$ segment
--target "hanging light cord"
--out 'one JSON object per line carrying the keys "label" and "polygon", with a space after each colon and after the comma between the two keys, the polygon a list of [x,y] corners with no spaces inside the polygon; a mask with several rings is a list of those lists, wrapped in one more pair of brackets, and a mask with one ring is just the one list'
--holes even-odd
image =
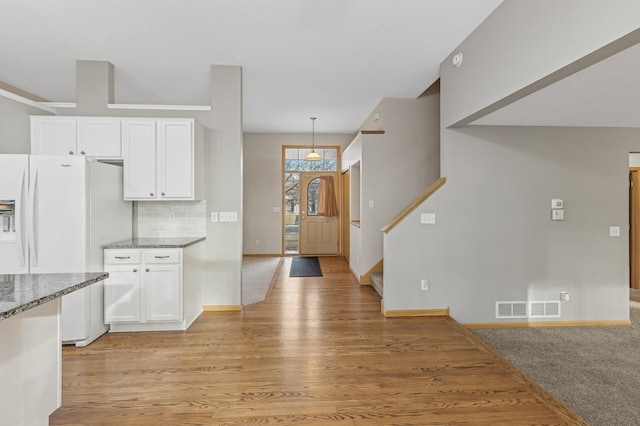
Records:
{"label": "hanging light cord", "polygon": [[312,152],[315,152],[315,128],[314,124],[315,124],[316,117],[310,117],[310,118],[312,121]]}

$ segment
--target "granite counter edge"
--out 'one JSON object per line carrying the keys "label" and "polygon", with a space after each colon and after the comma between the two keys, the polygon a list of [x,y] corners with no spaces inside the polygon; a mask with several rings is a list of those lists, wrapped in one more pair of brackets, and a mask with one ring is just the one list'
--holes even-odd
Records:
{"label": "granite counter edge", "polygon": [[119,242],[108,244],[102,246],[103,249],[143,249],[166,248],[184,248],[191,245],[201,241],[205,241],[205,237],[199,237],[184,243],[169,243],[165,242],[145,243],[134,243],[130,241]]}
{"label": "granite counter edge", "polygon": [[108,278],[109,274],[105,272],[94,277],[51,294],[29,302],[19,306],[0,313],[0,321],[11,317],[61,297],[72,292]]}

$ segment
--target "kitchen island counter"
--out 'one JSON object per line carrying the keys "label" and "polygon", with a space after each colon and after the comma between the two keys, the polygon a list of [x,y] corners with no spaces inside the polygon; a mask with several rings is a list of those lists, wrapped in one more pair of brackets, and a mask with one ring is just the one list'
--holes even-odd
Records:
{"label": "kitchen island counter", "polygon": [[204,240],[206,237],[174,237],[172,238],[135,238],[109,244],[103,245],[103,249],[138,249],[161,248],[184,248],[190,245]]}
{"label": "kitchen island counter", "polygon": [[0,321],[8,318],[82,288],[107,278],[109,273],[68,273],[46,274],[8,274],[0,275]]}
{"label": "kitchen island counter", "polygon": [[0,389],[0,411],[2,415],[2,424],[38,426],[48,424],[49,416],[61,405],[62,389],[61,375],[62,363],[60,322],[63,296],[105,279],[109,273],[61,273],[59,274],[46,274],[0,275],[0,340],[2,347],[0,354],[0,375],[2,382]]}

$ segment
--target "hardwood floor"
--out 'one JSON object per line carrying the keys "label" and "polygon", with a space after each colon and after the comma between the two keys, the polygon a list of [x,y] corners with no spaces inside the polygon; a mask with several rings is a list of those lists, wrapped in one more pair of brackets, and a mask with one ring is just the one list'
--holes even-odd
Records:
{"label": "hardwood floor", "polygon": [[495,424],[514,425],[549,424],[586,424],[454,321],[446,317],[385,319],[380,312],[380,298],[371,287],[358,285],[342,258],[322,257],[320,261],[325,277],[289,278],[290,257],[283,261],[265,301],[246,307],[242,313],[206,312],[185,332],[114,333],[105,335],[86,348],[64,347],[63,352],[63,406],[50,417],[50,424],[248,425],[253,423],[364,425],[420,425]]}

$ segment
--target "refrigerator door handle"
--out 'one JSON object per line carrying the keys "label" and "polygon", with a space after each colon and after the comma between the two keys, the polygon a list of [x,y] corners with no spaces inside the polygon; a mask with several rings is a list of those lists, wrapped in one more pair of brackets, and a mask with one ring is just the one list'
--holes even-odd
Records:
{"label": "refrigerator door handle", "polygon": [[29,207],[31,222],[31,232],[29,232],[29,243],[31,258],[31,266],[38,266],[36,243],[36,222],[35,201],[35,197],[37,182],[37,177],[38,169],[36,168],[33,173],[33,177],[30,183],[29,203]]}
{"label": "refrigerator door handle", "polygon": [[25,170],[22,170],[21,175],[19,180],[19,184],[16,196],[15,207],[15,218],[16,240],[16,245],[18,252],[19,266],[24,267],[25,265],[26,257],[24,249],[23,238],[22,213],[22,198],[24,186],[25,174]]}

